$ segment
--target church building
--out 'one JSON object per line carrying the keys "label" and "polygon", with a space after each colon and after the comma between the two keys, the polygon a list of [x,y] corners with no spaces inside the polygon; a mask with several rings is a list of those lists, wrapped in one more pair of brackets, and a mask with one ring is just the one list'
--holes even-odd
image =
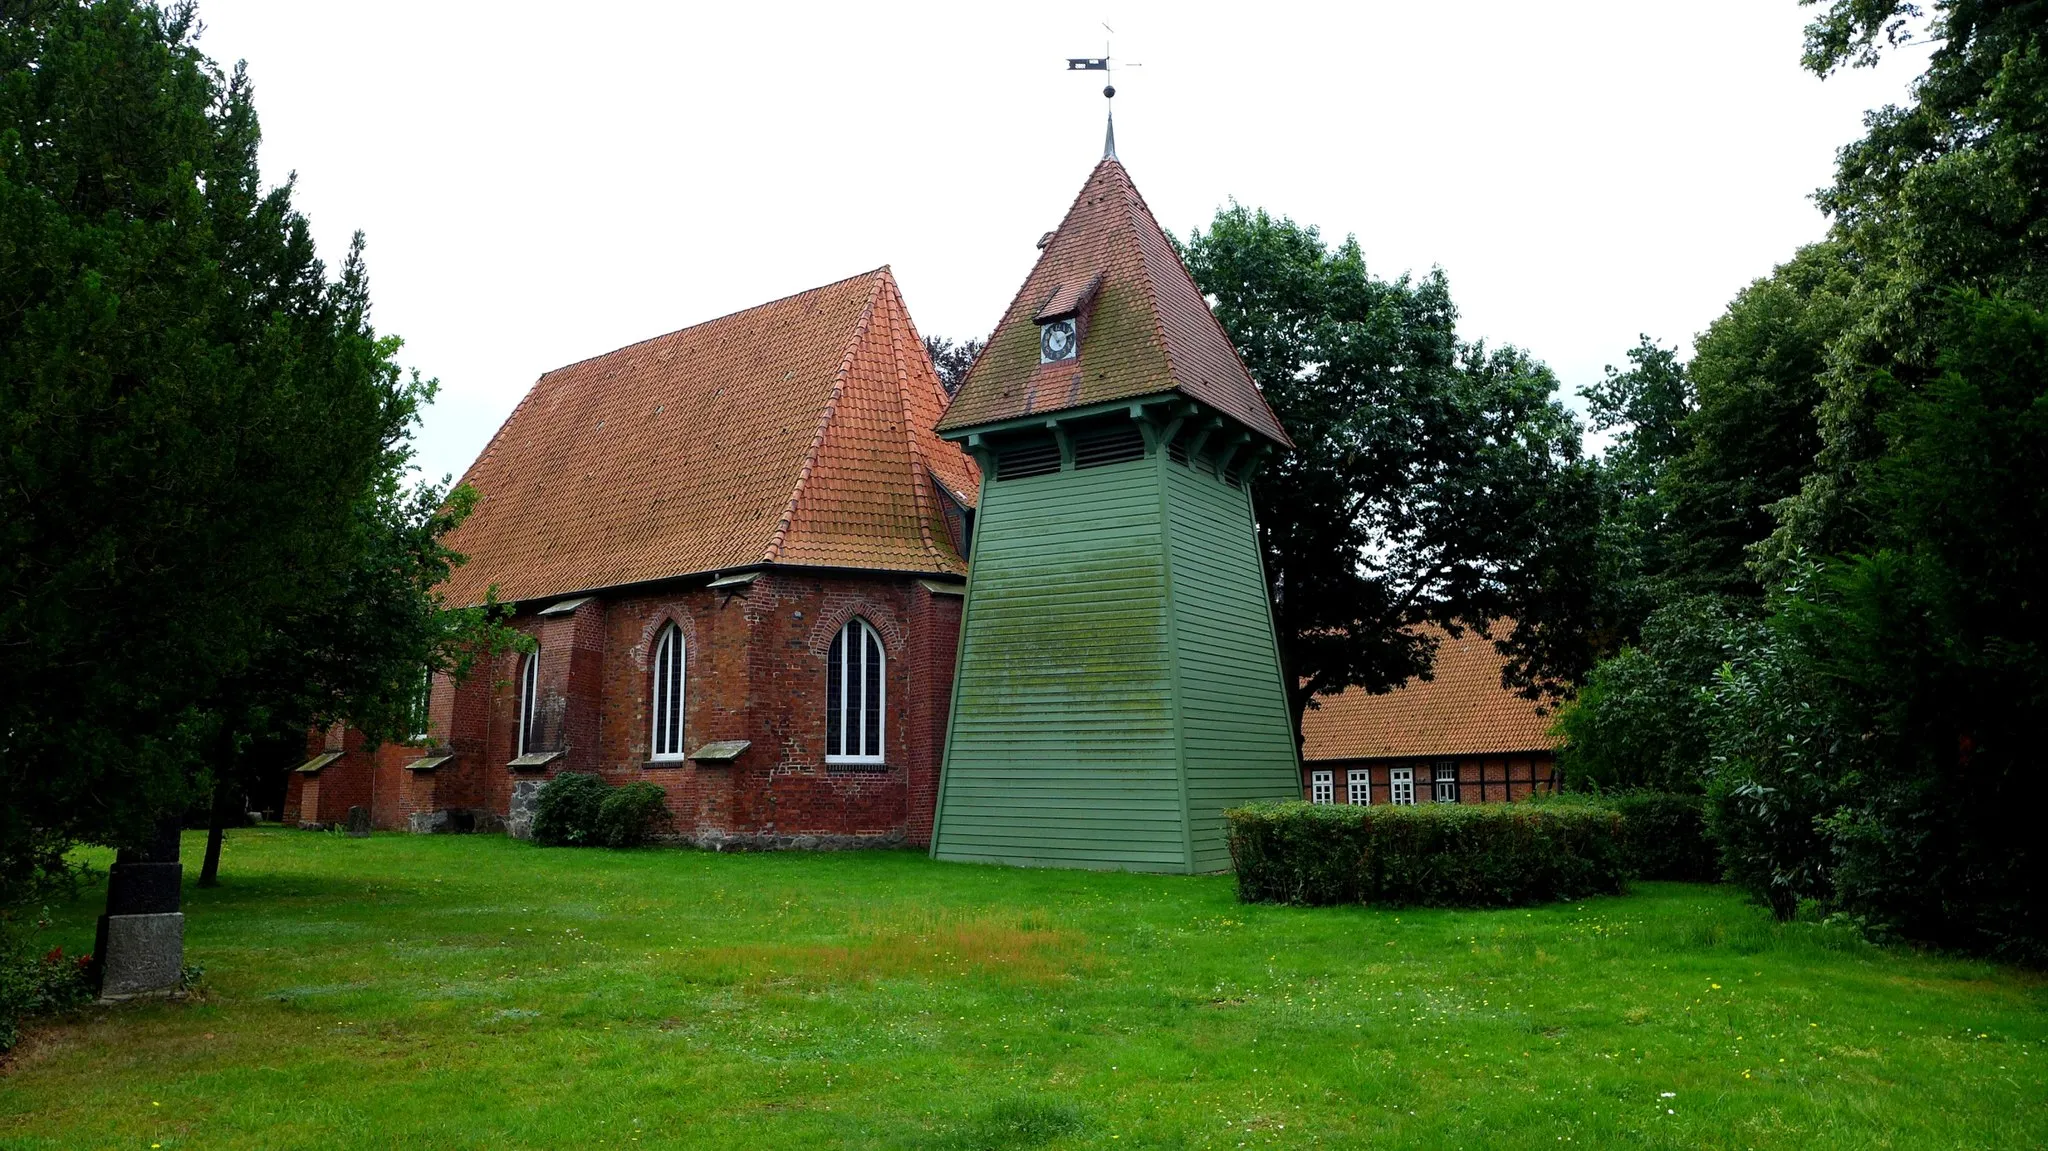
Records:
{"label": "church building", "polygon": [[927,842],[952,685],[971,517],[980,484],[976,464],[933,431],[947,398],[887,267],[623,348],[542,375],[463,478],[481,497],[473,514],[447,541],[468,559],[442,589],[449,605],[481,604],[492,589],[536,650],[506,653],[459,684],[440,676],[431,686],[428,730],[414,743],[366,751],[352,731],[317,738],[287,791],[286,822],[332,826],[360,807],[374,827],[431,830],[505,827],[523,833],[537,788],[561,771],[593,772],[612,784],[646,779],[665,789],[677,832],[706,845],[813,846]]}
{"label": "church building", "polygon": [[465,476],[480,502],[447,543],[468,558],[442,589],[449,605],[505,602],[534,650],[505,653],[460,682],[436,678],[419,739],[369,751],[345,728],[316,737],[288,790],[286,822],[435,830],[528,829],[538,789],[565,770],[661,786],[680,835],[710,846],[930,845],[940,859],[1189,872],[1228,869],[1223,810],[1238,803],[1296,795],[1300,778],[1248,485],[1263,463],[1291,443],[1110,146],[950,402],[886,267],[543,374]]}

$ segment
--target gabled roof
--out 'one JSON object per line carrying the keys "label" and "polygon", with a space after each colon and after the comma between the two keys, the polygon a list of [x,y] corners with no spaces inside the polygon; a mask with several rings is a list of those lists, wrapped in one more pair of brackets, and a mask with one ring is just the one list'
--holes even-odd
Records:
{"label": "gabled roof", "polygon": [[[1186,394],[1282,446],[1292,446],[1188,272],[1117,159],[1102,159],[1060,225],[1045,241],[1043,253],[958,391],[938,427],[949,432],[1034,414],[1170,392]],[[1040,365],[1038,318],[1054,316],[1077,300],[1082,301],[1082,335],[1078,359]],[[1088,301],[1091,280],[1102,278]]]}
{"label": "gabled roof", "polygon": [[1303,759],[1311,762],[1383,757],[1479,755],[1554,749],[1558,741],[1549,732],[1552,719],[1537,713],[1537,705],[1501,686],[1503,660],[1487,636],[1469,628],[1456,640],[1435,629],[1426,629],[1440,638],[1431,681],[1413,680],[1390,692],[1374,696],[1354,687],[1316,700],[1318,707],[1305,712]]}
{"label": "gabled roof", "polygon": [[932,431],[944,405],[944,393],[887,267],[645,341],[543,374],[463,478],[481,497],[473,514],[447,541],[470,559],[442,587],[449,604],[479,603],[493,584],[502,600],[516,601],[772,563],[940,574],[963,574],[966,564],[951,546],[936,485],[971,507],[978,494],[978,471],[962,452]]}

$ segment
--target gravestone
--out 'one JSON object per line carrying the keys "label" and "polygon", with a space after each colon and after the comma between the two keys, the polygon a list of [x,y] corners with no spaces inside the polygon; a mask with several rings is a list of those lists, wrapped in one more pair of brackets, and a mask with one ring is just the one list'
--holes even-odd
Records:
{"label": "gravestone", "polygon": [[367,838],[371,832],[371,819],[368,810],[361,806],[351,806],[347,812],[346,827],[347,835],[352,838]]}
{"label": "gravestone", "polygon": [[182,866],[179,860],[179,821],[171,819],[160,824],[152,841],[140,848],[122,848],[110,870],[106,913],[100,916],[94,953],[100,970],[100,998],[107,1002],[146,996],[174,994],[181,989],[183,968]]}

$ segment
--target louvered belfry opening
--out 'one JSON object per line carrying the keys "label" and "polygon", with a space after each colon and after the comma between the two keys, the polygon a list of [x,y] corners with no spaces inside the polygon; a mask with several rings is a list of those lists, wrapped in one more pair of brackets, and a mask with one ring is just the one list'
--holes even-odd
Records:
{"label": "louvered belfry opening", "polygon": [[1076,429],[1072,435],[1076,469],[1106,466],[1144,458],[1146,449],[1143,435],[1135,421],[1126,418]]}
{"label": "louvered belfry opening", "polygon": [[998,446],[995,452],[996,480],[1010,480],[1054,473],[1061,470],[1061,454],[1056,438],[1049,432],[1020,435]]}

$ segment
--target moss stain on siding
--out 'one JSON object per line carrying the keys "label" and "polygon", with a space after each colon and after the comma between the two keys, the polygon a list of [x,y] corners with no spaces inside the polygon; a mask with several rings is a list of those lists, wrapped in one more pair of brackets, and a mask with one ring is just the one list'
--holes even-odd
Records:
{"label": "moss stain on siding", "polygon": [[1298,779],[1247,492],[1154,454],[1126,463],[986,484],[983,490],[933,851],[941,859],[1182,872],[1227,869],[1221,810],[1235,802],[1293,796]]}

